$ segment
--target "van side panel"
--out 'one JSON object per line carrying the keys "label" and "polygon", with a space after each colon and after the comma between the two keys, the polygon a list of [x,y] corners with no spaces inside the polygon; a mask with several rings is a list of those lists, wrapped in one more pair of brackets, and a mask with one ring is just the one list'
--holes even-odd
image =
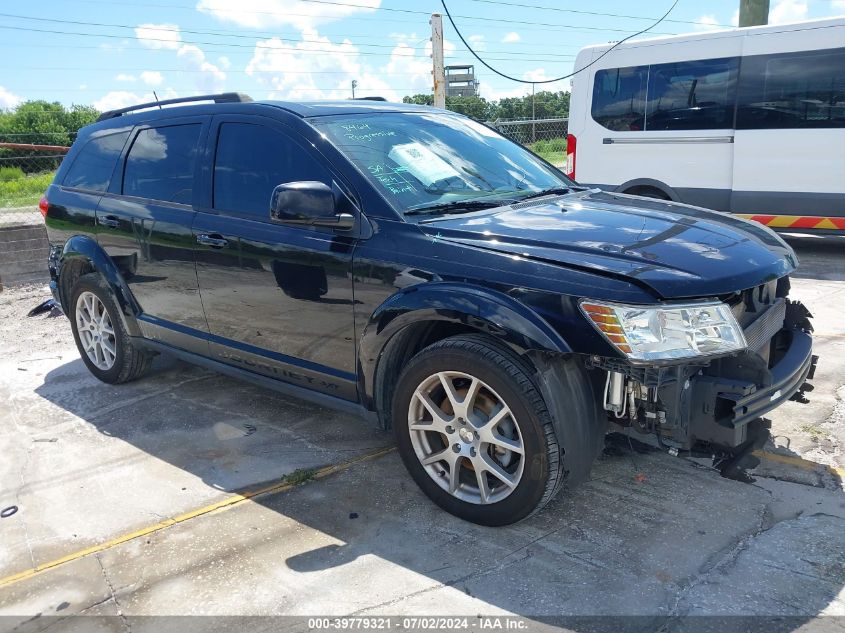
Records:
{"label": "van side panel", "polygon": [[[805,51],[827,51],[845,46],[845,17],[789,25],[760,27],[676,36],[627,43],[609,53],[573,83],[571,133],[577,137],[576,178],[579,182],[609,190],[641,193],[643,188],[657,189],[671,200],[757,217],[775,228],[845,229],[845,181],[841,177],[845,132],[839,112],[845,105],[841,98],[814,98],[808,87],[807,107],[831,110],[824,128],[816,123],[785,124],[777,129],[745,129],[739,119],[724,129],[659,130],[646,128],[614,131],[596,122],[591,112],[597,73],[607,69],[645,67],[650,72],[655,65],[730,57],[739,58],[740,74],[736,92],[741,102],[746,85],[742,73],[747,65],[745,80],[753,73],[759,82],[768,81],[760,65],[764,56]],[[796,95],[767,88],[754,104],[776,116],[790,116]],[[607,49],[604,45],[582,50],[578,58],[597,57]],[[658,106],[653,93],[644,98],[650,109]],[[839,94],[840,73],[834,71],[835,94]],[[648,90],[652,90],[653,77],[649,75]]]}
{"label": "van side panel", "polygon": [[[744,129],[740,120],[735,135],[734,184],[730,210],[737,213],[797,216],[819,216],[845,218],[845,180],[842,176],[844,166],[845,126],[841,121],[845,114],[845,103],[841,102],[833,106],[832,116],[840,118],[840,127],[833,127],[831,122],[819,123],[827,127],[770,129]],[[744,37],[744,54],[755,61],[747,65],[746,71],[756,73],[756,85],[764,89],[768,79],[765,72],[778,62],[782,68],[793,58],[800,74],[792,82],[799,88],[806,79],[805,72],[811,72],[826,55],[824,49],[842,51],[845,44],[845,25],[838,27]],[[757,101],[779,94],[776,85],[756,97]],[[845,91],[844,70],[837,75]],[[781,104],[772,100],[770,105],[774,110]],[[845,59],[845,52],[836,56],[837,60]],[[826,225],[820,228],[834,229],[839,227]],[[809,49],[815,52],[803,53]]]}

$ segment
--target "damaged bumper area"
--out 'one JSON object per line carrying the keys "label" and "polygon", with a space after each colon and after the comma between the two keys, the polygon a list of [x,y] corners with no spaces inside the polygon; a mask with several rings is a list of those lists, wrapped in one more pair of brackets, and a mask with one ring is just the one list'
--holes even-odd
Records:
{"label": "damaged bumper area", "polygon": [[604,402],[616,424],[655,437],[658,444],[671,452],[701,450],[711,452],[718,449],[734,450],[753,444],[766,426],[762,416],[789,400],[808,402],[804,394],[813,390],[811,383],[818,358],[812,352],[811,315],[801,303],[779,298],[770,304],[753,309],[743,328],[748,346],[742,353],[717,359],[663,367],[635,367],[618,363],[592,360],[592,365],[607,371]]}

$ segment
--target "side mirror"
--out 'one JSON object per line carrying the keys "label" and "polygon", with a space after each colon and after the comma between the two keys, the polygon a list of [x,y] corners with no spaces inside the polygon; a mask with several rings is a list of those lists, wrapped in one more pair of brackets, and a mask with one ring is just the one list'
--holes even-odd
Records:
{"label": "side mirror", "polygon": [[315,226],[322,226],[341,229],[351,229],[354,225],[354,216],[344,213],[338,214],[332,189],[324,183],[316,181],[299,181],[280,184],[275,187],[272,195],[270,210],[271,219],[279,223]]}

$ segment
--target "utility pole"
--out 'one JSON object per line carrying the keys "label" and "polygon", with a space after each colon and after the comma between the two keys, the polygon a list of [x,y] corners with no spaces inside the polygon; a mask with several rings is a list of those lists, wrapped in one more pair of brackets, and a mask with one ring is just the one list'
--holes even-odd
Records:
{"label": "utility pole", "polygon": [[770,0],[740,0],[739,23],[739,27],[748,27],[768,24],[768,18],[770,6]]}
{"label": "utility pole", "polygon": [[355,88],[356,88],[358,84],[357,80],[353,80],[351,81],[352,99],[355,99]]}
{"label": "utility pole", "polygon": [[445,109],[446,105],[445,101],[446,93],[443,45],[443,39],[442,16],[438,13],[432,13],[430,21],[432,35],[431,38],[432,45],[433,73],[433,106]]}

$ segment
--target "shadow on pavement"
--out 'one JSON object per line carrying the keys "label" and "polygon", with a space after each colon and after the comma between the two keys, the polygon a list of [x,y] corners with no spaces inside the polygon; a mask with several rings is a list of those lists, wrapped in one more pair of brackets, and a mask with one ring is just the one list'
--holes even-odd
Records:
{"label": "shadow on pavement", "polygon": [[[451,607],[508,611],[578,630],[683,630],[686,625],[677,615],[765,615],[752,630],[792,631],[831,607],[845,584],[845,532],[842,521],[821,511],[772,512],[772,494],[761,487],[720,478],[714,470],[660,453],[630,450],[617,446],[597,461],[590,482],[560,495],[543,513],[516,525],[494,530],[466,523],[447,514],[423,498],[394,453],[287,493],[257,498],[253,501],[274,514],[267,529],[255,533],[238,525],[240,512],[227,512],[197,523],[187,541],[183,535],[177,559],[148,561],[164,579],[180,574],[179,569],[201,569],[224,584],[230,578],[211,564],[221,558],[251,572],[237,583],[252,581],[263,587],[268,574],[279,582],[279,597],[295,613],[297,604],[324,605],[327,613],[340,604],[358,605],[366,613],[451,613]],[[384,433],[366,430],[348,417],[279,396],[274,392],[189,368],[178,362],[160,360],[152,379],[161,384],[183,381],[179,388],[148,397],[120,399],[126,387],[105,387],[87,374],[80,360],[74,360],[48,373],[37,393],[102,432],[194,475],[218,490],[234,491],[279,477],[295,468],[298,455],[322,453],[329,463],[391,442]],[[193,599],[189,582],[167,587],[169,603]],[[588,618],[558,621],[559,616],[641,616],[629,622]],[[140,588],[136,605],[153,604],[156,590]],[[85,395],[88,388],[99,392],[97,410]],[[455,589],[471,602],[454,603]],[[126,571],[125,585],[132,584],[135,572]],[[304,538],[302,526],[320,538]],[[198,379],[184,381],[185,371]],[[321,591],[337,597],[314,597]],[[251,607],[262,611],[257,597]]]}

